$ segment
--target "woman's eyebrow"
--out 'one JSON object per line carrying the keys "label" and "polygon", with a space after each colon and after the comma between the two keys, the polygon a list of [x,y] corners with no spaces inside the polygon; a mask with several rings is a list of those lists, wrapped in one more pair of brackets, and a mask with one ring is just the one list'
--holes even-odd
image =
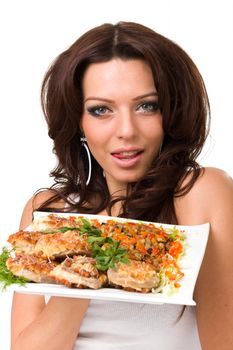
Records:
{"label": "woman's eyebrow", "polygon": [[[98,97],[92,96],[89,97],[84,100],[84,102],[88,102],[86,101],[91,100],[104,101],[110,103],[114,103],[114,100],[109,99],[105,98]],[[134,101],[136,101],[146,97],[153,96],[158,96],[158,94],[155,90],[154,92],[150,92],[146,94],[140,95],[132,99]]]}
{"label": "woman's eyebrow", "polygon": [[134,100],[134,101],[142,99],[146,97],[153,96],[158,96],[158,93],[155,91],[152,92],[138,96],[132,99]]}
{"label": "woman's eyebrow", "polygon": [[98,97],[96,97],[92,96],[87,98],[83,101],[85,102],[89,100],[94,100],[103,101],[111,103],[115,102],[114,101],[110,99]]}

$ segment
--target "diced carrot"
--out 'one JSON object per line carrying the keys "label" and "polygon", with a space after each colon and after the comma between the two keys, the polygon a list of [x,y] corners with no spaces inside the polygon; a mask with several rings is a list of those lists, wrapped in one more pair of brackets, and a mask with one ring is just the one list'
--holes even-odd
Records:
{"label": "diced carrot", "polygon": [[174,283],[175,288],[180,288],[181,286],[181,284],[177,282]]}

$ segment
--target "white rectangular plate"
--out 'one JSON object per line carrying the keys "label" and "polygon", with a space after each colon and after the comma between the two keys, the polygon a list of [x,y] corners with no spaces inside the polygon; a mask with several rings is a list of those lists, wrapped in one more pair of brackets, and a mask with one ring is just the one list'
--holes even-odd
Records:
{"label": "white rectangular plate", "polygon": [[[108,288],[102,288],[97,290],[69,288],[63,285],[51,284],[28,283],[24,286],[14,285],[10,286],[9,289],[19,293],[47,295],[52,296],[72,297],[105,300],[110,300],[142,303],[157,304],[168,303],[172,304],[195,305],[195,301],[193,299],[193,294],[196,281],[204,255],[208,238],[209,230],[209,223],[204,223],[206,224],[191,226],[185,226],[177,225],[176,227],[184,232],[186,236],[186,241],[187,245],[185,250],[185,254],[180,261],[181,269],[185,276],[180,281],[181,286],[177,291],[177,292],[170,295],[164,293],[147,293],[129,292],[118,289]],[[68,213],[58,213],[62,216],[69,216],[86,217],[88,220],[93,218],[103,222],[110,219],[118,221],[123,221],[138,222],[135,220],[125,219],[114,217]],[[34,212],[34,219],[47,215],[52,213],[38,212]],[[159,223],[152,223],[158,226],[162,226],[165,228],[173,228],[174,225],[163,224]]]}

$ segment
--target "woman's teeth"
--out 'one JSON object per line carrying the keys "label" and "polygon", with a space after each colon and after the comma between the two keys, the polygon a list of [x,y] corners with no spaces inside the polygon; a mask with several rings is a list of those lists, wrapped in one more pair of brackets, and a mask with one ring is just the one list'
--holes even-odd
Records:
{"label": "woman's teeth", "polygon": [[121,152],[120,155],[125,156],[131,156],[129,157],[133,156],[139,152],[137,151],[130,151],[128,152]]}

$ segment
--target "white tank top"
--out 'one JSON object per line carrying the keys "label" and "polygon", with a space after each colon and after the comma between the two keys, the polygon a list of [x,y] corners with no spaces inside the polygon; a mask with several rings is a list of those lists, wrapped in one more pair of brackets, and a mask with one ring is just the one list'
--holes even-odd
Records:
{"label": "white tank top", "polygon": [[74,346],[73,350],[156,350],[201,350],[197,329],[195,315],[195,308],[187,305],[184,312],[180,318],[184,306],[167,304],[159,305],[119,302],[109,302],[92,300],[82,323],[78,337]]}

